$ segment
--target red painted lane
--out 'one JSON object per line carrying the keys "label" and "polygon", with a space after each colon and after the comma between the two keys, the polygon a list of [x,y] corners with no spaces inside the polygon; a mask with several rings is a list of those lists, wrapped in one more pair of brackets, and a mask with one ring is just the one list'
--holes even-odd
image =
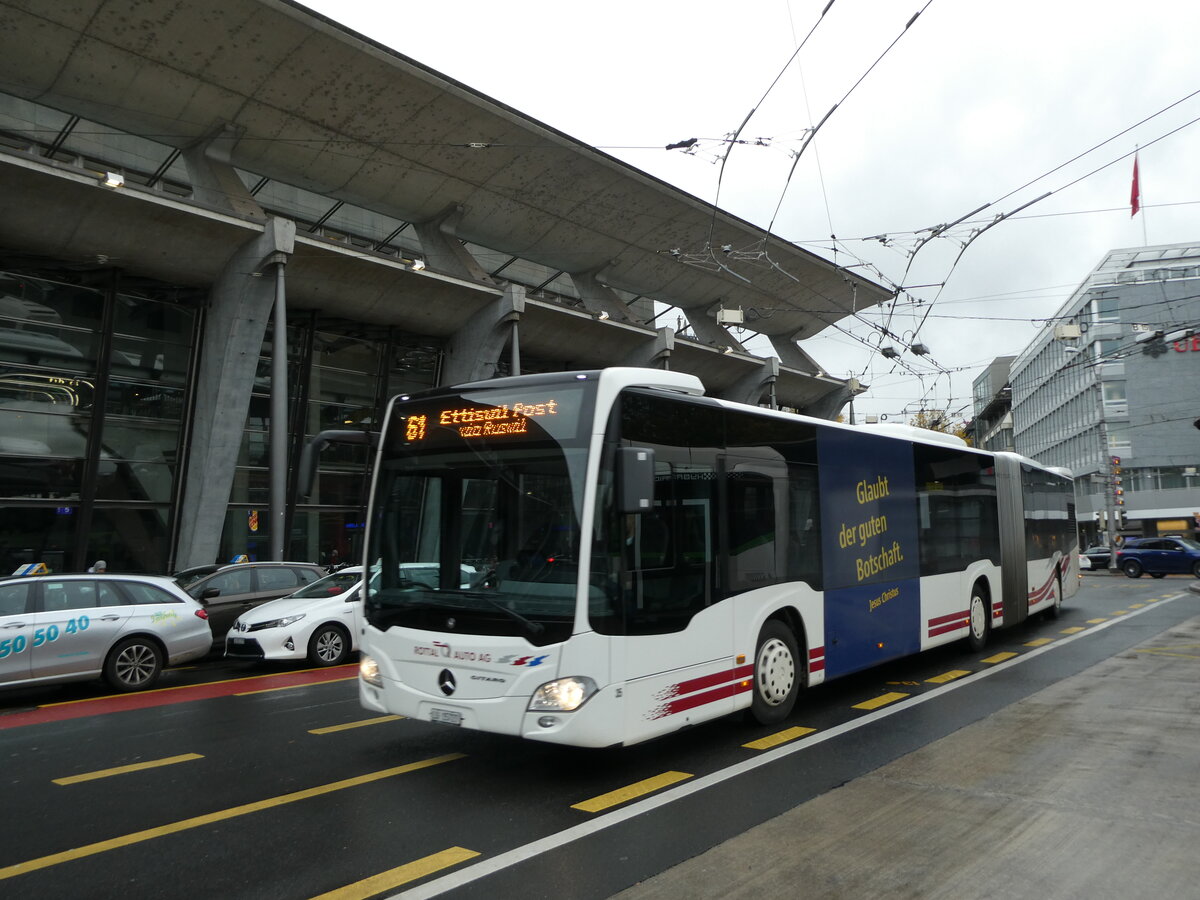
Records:
{"label": "red painted lane", "polygon": [[340,666],[234,679],[196,685],[164,688],[129,694],[114,695],[91,699],[44,705],[34,710],[9,714],[0,714],[0,729],[67,720],[82,717],[216,698],[249,691],[261,691],[305,685],[348,680],[355,677],[357,663]]}

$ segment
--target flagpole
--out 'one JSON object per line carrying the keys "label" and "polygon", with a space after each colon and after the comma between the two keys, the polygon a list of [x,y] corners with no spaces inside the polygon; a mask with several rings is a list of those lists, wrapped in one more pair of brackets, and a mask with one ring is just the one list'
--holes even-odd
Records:
{"label": "flagpole", "polygon": [[1139,145],[1135,145],[1135,154],[1131,195],[1131,215],[1142,214],[1143,246],[1149,246],[1147,233],[1146,216],[1143,206],[1138,158]]}

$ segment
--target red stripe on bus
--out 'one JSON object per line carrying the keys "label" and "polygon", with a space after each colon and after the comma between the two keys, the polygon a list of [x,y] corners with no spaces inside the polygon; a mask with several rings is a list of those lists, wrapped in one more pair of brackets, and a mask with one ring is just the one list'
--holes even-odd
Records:
{"label": "red stripe on bus", "polygon": [[1056,573],[1052,572],[1045,583],[1043,585],[1028,593],[1028,598],[1032,603],[1040,602],[1048,596],[1052,596],[1054,587],[1056,586]]}
{"label": "red stripe on bus", "polygon": [[966,628],[968,624],[967,619],[959,619],[961,620],[935,627],[928,628],[928,637],[932,638],[938,636]]}
{"label": "red stripe on bus", "polygon": [[823,671],[825,668],[825,651],[824,646],[809,650],[809,672],[815,672]]}
{"label": "red stripe on bus", "polygon": [[927,624],[930,629],[950,623],[965,623],[968,618],[968,610],[962,610],[954,613],[930,618]]}
{"label": "red stripe on bus", "polygon": [[751,689],[751,683],[749,679],[742,679],[733,683],[727,684],[713,690],[676,699],[654,711],[651,716],[655,719],[662,718],[728,698]]}
{"label": "red stripe on bus", "polygon": [[751,677],[753,670],[753,666],[742,666],[733,669],[702,676],[672,685],[666,688],[657,695],[659,699],[665,700],[683,695],[689,694],[737,679]]}

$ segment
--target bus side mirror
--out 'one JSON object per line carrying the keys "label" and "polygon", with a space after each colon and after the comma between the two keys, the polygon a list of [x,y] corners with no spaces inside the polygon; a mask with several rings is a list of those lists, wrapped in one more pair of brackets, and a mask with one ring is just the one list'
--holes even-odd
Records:
{"label": "bus side mirror", "polygon": [[633,514],[651,511],[654,507],[655,451],[648,448],[622,447],[617,450],[616,488],[618,511],[622,514]]}

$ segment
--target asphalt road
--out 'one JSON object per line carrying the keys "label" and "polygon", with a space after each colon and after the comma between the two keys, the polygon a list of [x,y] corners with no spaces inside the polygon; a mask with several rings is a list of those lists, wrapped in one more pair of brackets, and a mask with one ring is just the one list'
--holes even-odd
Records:
{"label": "asphalt road", "polygon": [[0,827],[0,893],[26,897],[357,898],[403,896],[603,898],[668,875],[678,865],[759,827],[911,754],[1120,654],[1200,613],[1200,600],[1181,578],[1131,580],[1091,574],[1057,621],[1037,621],[997,634],[985,652],[972,654],[959,644],[820,687],[807,694],[785,727],[765,728],[730,718],[624,751],[566,750],[367,713],[357,705],[353,667],[314,672],[210,662],[166,673],[157,692],[111,700],[99,684],[0,693],[0,782],[5,796]]}

